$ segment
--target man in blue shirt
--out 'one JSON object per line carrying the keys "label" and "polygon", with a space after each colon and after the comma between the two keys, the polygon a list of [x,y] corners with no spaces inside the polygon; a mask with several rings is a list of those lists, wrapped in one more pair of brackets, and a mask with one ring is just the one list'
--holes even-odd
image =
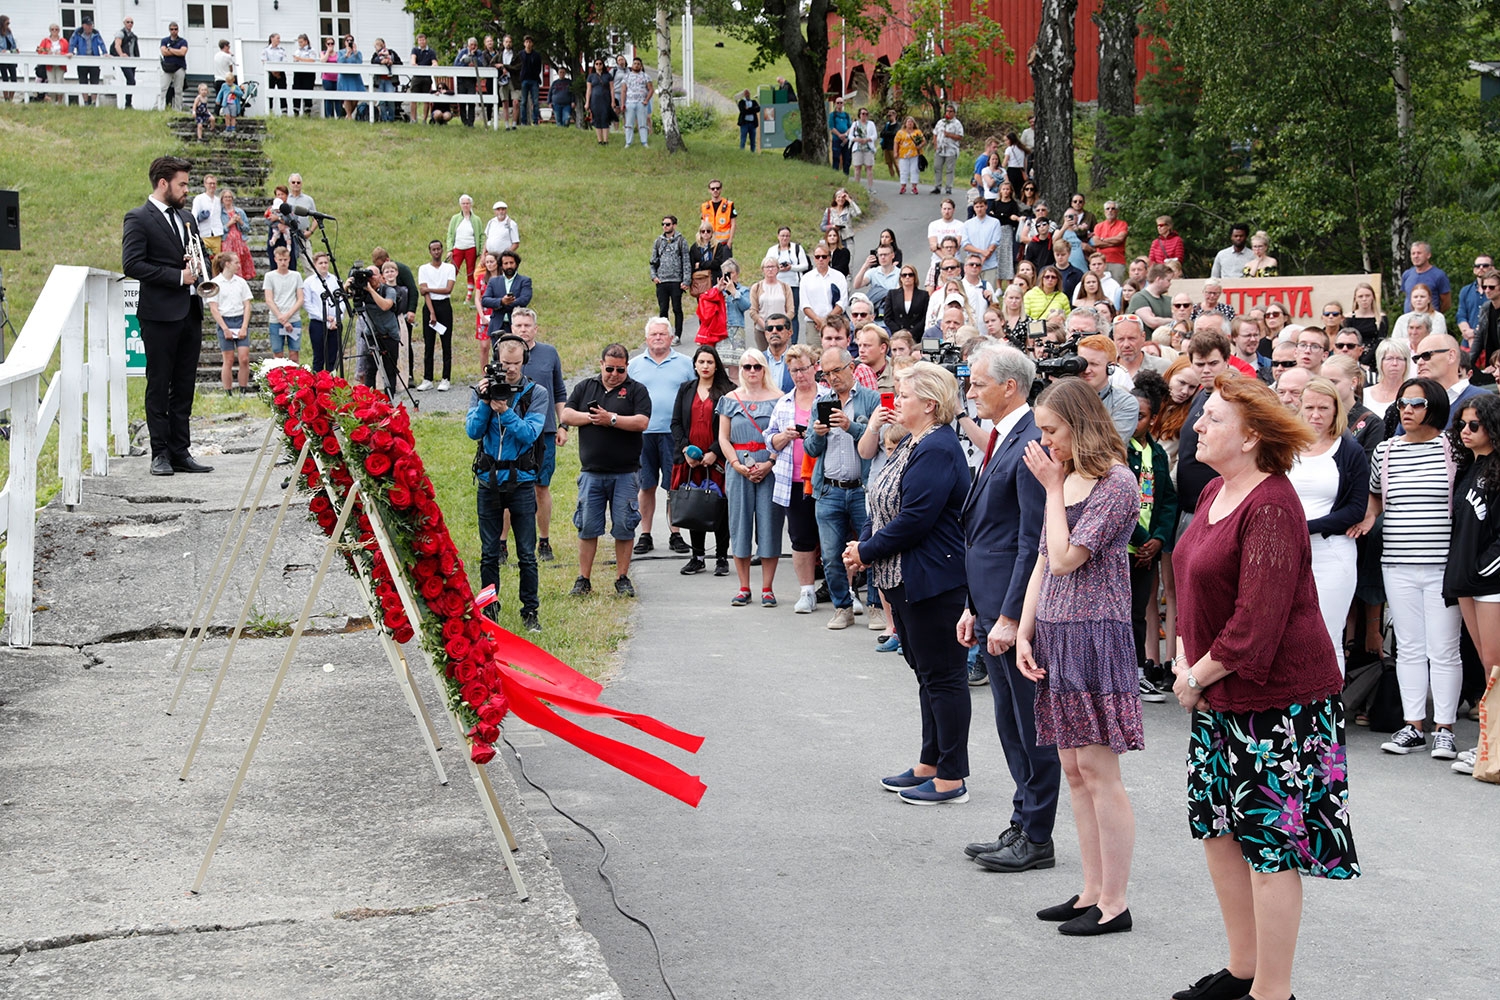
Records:
{"label": "man in blue shirt", "polygon": [[169,35],[161,39],[159,48],[161,64],[161,87],[160,94],[164,110],[171,107],[173,101],[180,102],[182,97],[185,75],[188,46],[186,40],[180,37],[178,24],[174,21],[169,24]]}
{"label": "man in blue shirt", "polygon": [[1449,278],[1443,270],[1431,264],[1431,251],[1430,244],[1418,240],[1410,245],[1410,257],[1413,266],[1405,270],[1401,276],[1401,288],[1403,293],[1405,311],[1411,311],[1410,291],[1417,282],[1427,285],[1432,294],[1434,309],[1446,313],[1451,306],[1451,286]]}
{"label": "man in blue shirt", "polygon": [[981,198],[973,207],[975,215],[964,223],[961,237],[963,252],[982,256],[981,277],[993,285],[998,279],[998,256],[997,251],[1001,234],[999,221],[988,215],[988,204]]}
{"label": "man in blue shirt", "polygon": [[550,528],[553,506],[550,484],[556,468],[556,449],[567,444],[569,427],[560,423],[567,396],[560,357],[555,347],[537,341],[537,314],[529,308],[519,307],[512,311],[512,332],[529,346],[529,356],[523,369],[526,376],[548,389],[553,409],[548,412],[541,440],[543,447],[537,477],[537,556],[539,562],[550,562],[555,559],[550,542]]}
{"label": "man in blue shirt", "polygon": [[[646,387],[651,400],[651,420],[644,434],[638,482],[638,501],[642,530],[634,548],[634,554],[641,555],[654,550],[651,530],[655,508],[657,486],[670,490],[674,449],[671,422],[679,387],[685,382],[696,379],[697,375],[688,357],[671,349],[673,334],[672,324],[663,317],[653,317],[645,326],[646,351],[632,359],[628,365],[628,376]],[[672,552],[687,554],[692,550],[674,528],[670,533],[669,546]]]}
{"label": "man in blue shirt", "polygon": [[844,108],[844,99],[840,97],[834,100],[834,110],[829,114],[828,121],[831,144],[831,161],[833,168],[841,170],[847,177],[851,171],[852,154],[848,134],[851,127],[851,118]]}
{"label": "man in blue shirt", "polygon": [[1493,267],[1493,255],[1484,253],[1477,253],[1473,267],[1476,279],[1463,287],[1460,292],[1457,319],[1462,341],[1466,344],[1470,342],[1476,327],[1480,309],[1486,301],[1486,296],[1480,288],[1479,278]]}
{"label": "man in blue shirt", "polygon": [[[497,395],[488,376],[480,381],[472,395],[466,419],[466,433],[479,444],[473,469],[478,482],[477,507],[481,547],[480,570],[482,586],[498,586],[504,518],[508,511],[519,565],[519,595],[523,628],[530,632],[539,632],[539,575],[536,554],[536,482],[539,465],[537,442],[543,432],[551,402],[548,391],[526,377],[522,370],[529,352],[523,339],[509,334],[501,338],[496,351],[506,389]],[[499,598],[484,611],[494,620],[498,620]]]}
{"label": "man in blue shirt", "polygon": [[[103,56],[107,53],[103,37],[95,30],[92,18],[85,15],[78,30],[73,33],[69,43],[69,53],[74,56]],[[100,84],[100,67],[96,65],[79,65],[78,70],[78,83],[83,84]],[[92,105],[98,100],[95,94],[84,95],[83,104]]]}

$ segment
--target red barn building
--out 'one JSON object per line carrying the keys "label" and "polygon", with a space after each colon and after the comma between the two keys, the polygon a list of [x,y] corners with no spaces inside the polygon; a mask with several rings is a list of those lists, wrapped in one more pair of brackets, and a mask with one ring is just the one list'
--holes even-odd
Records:
{"label": "red barn building", "polygon": [[[912,31],[899,22],[906,20],[907,0],[891,0],[898,17],[890,19],[876,44],[859,37],[843,38],[841,19],[835,15],[829,17],[830,46],[827,70],[829,92],[879,92],[888,69],[915,40]],[[990,0],[984,7],[989,16],[1003,26],[1006,42],[1014,53],[1014,62],[1007,62],[1002,51],[984,53],[987,83],[981,91],[984,96],[1003,97],[1019,102],[1029,102],[1034,92],[1026,62],[1027,54],[1035,41],[1041,21],[1041,6],[1038,0]],[[1075,26],[1075,100],[1092,101],[1097,99],[1098,53],[1099,33],[1090,16],[1099,8],[1099,0],[1079,0]],[[1147,67],[1147,44],[1144,36],[1138,36],[1135,45],[1138,77]],[[953,0],[954,17],[961,21],[972,16],[972,0]]]}

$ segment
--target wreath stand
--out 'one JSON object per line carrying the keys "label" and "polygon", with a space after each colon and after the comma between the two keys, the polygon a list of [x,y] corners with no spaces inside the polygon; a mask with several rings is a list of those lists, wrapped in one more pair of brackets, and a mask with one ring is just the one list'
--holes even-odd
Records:
{"label": "wreath stand", "polygon": [[[348,548],[340,541],[362,490],[357,478],[341,501],[319,451],[313,449],[310,435],[291,467],[294,478],[309,456],[317,466],[323,491],[338,514],[336,526],[327,540],[302,609],[191,889],[194,894],[200,891],[313,609],[325,575],[336,552]],[[174,669],[187,652],[167,714],[174,712],[205,635],[243,552],[252,522],[276,470],[275,421],[270,422],[209,574],[213,588],[204,588],[173,662]],[[440,784],[449,782],[438,753],[442,746],[402,650],[383,626],[374,586],[362,561],[352,560],[358,571],[355,576],[390,664],[420,730]],[[179,779],[186,781],[220,689],[249,616],[266,566],[297,487],[288,483],[212,687]],[[465,762],[520,901],[530,897],[512,854],[519,848],[486,772],[466,756]],[[364,511],[387,567],[400,567],[376,505],[364,504]],[[420,621],[420,613],[404,574],[397,569],[390,576],[407,615],[413,621]],[[462,723],[450,708],[448,714],[460,746],[466,741]],[[348,448],[345,434],[335,429],[341,448]],[[253,502],[245,503],[259,475]]]}

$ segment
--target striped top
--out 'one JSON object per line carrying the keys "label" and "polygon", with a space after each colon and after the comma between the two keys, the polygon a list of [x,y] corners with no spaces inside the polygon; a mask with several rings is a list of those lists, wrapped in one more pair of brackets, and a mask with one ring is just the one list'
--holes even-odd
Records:
{"label": "striped top", "polygon": [[1370,493],[1382,496],[1384,515],[1382,565],[1429,565],[1446,563],[1451,531],[1451,498],[1452,464],[1442,435],[1427,442],[1413,442],[1404,437],[1390,439],[1377,446],[1371,466]]}

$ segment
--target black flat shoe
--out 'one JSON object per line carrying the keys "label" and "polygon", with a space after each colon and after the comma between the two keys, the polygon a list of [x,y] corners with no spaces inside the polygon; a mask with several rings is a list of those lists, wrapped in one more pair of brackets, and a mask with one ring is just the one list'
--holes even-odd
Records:
{"label": "black flat shoe", "polygon": [[1253,983],[1253,979],[1243,979],[1234,976],[1225,968],[1201,978],[1189,987],[1172,994],[1172,1000],[1239,1000],[1248,993]]}
{"label": "black flat shoe", "polygon": [[1102,913],[1097,906],[1092,906],[1082,915],[1059,925],[1060,933],[1070,936],[1094,936],[1112,933],[1130,931],[1132,927],[1132,918],[1128,908],[1108,921],[1102,921]]}
{"label": "black flat shoe", "polygon": [[1065,922],[1084,915],[1089,911],[1090,907],[1079,907],[1075,905],[1080,896],[1074,895],[1065,903],[1045,908],[1036,912],[1036,916],[1040,920],[1050,922]]}

